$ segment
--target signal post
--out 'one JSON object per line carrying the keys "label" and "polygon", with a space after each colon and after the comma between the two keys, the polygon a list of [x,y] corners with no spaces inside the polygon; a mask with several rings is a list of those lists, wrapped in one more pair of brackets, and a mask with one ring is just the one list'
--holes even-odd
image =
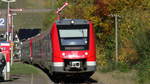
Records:
{"label": "signal post", "polygon": [[10,14],[10,23],[8,31],[10,34],[8,38],[8,39],[11,43],[11,66],[13,63],[13,49],[14,43],[13,39],[14,33],[14,15],[17,15],[16,12],[21,12],[23,10],[21,9],[11,9],[9,10]]}

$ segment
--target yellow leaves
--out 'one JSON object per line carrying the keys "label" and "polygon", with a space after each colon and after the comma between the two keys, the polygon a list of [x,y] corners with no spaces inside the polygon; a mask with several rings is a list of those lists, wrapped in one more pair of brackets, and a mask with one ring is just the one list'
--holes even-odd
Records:
{"label": "yellow leaves", "polygon": [[111,29],[109,24],[107,23],[102,23],[98,25],[104,28],[103,31],[106,31],[104,32],[108,31],[108,33],[110,29]]}
{"label": "yellow leaves", "polygon": [[[118,57],[119,62],[124,63],[126,63],[127,59],[126,55],[122,55]],[[126,54],[126,53],[125,52],[125,54]]]}
{"label": "yellow leaves", "polygon": [[101,21],[100,18],[96,17],[98,16],[94,16],[92,17],[87,17],[88,19],[89,20],[93,22],[95,26],[98,26]]}
{"label": "yellow leaves", "polygon": [[93,14],[95,10],[96,12],[96,7],[94,6],[89,6],[84,9],[87,11],[84,11],[84,18],[89,19],[94,16]]}
{"label": "yellow leaves", "polygon": [[106,4],[111,4],[116,3],[117,0],[101,0]]}
{"label": "yellow leaves", "polygon": [[139,59],[137,51],[134,49],[134,45],[132,41],[131,40],[128,40],[124,41],[123,45],[125,46],[119,50],[121,51],[119,52],[120,54],[119,53],[119,58],[118,58],[120,62],[124,62],[125,63],[129,62],[130,63],[134,63]]}
{"label": "yellow leaves", "polygon": [[97,64],[101,66],[102,67],[106,65],[107,63],[107,59],[104,58],[107,57],[103,54],[101,54],[104,52],[102,52],[98,54],[97,55]]}
{"label": "yellow leaves", "polygon": [[98,64],[102,67],[106,66],[108,64],[106,60],[106,59],[102,60],[99,60],[99,63]]}
{"label": "yellow leaves", "polygon": [[133,48],[121,48],[120,51],[121,49],[120,54],[118,60],[119,58],[119,62],[125,63],[129,62],[127,63],[136,63],[139,58],[137,53],[135,49]]}
{"label": "yellow leaves", "polygon": [[108,64],[107,61],[104,51],[104,49],[99,47],[97,47],[97,54],[96,52],[97,60],[97,64],[101,67],[102,67]]}
{"label": "yellow leaves", "polygon": [[92,22],[94,25],[94,27],[100,27],[102,22],[100,17],[95,15],[94,16],[94,12],[95,12],[97,8],[94,6],[89,6],[91,7],[86,7],[86,11],[84,11],[84,15],[85,13],[84,18],[91,21],[92,21]]}
{"label": "yellow leaves", "polygon": [[89,6],[85,8],[87,10],[83,12],[85,12],[85,14],[89,14],[89,17],[91,13],[92,14],[97,8],[97,7],[92,5],[90,6]]}

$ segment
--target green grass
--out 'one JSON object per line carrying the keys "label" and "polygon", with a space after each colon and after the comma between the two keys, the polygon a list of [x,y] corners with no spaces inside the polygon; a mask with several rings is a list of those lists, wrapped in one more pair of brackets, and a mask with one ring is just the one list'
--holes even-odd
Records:
{"label": "green grass", "polygon": [[[45,21],[47,13],[39,12],[41,13],[34,13],[30,12],[32,13],[18,13],[14,18],[15,31],[16,30],[17,30],[21,28],[32,28],[30,29],[37,28],[41,28],[42,30],[43,26],[43,22]],[[39,9],[50,8],[49,0],[17,0],[17,2],[12,4],[13,8],[17,8],[30,9]]]}
{"label": "green grass", "polygon": [[43,8],[47,8],[51,5],[49,3],[51,2],[48,0],[16,0],[16,2],[14,3],[10,3],[12,4],[11,7],[16,8],[33,8],[38,9]]}
{"label": "green grass", "polygon": [[14,21],[15,26],[15,30],[17,30],[21,28],[43,28],[43,23],[47,14],[48,13],[25,13],[21,14],[22,13],[18,14],[18,15],[13,18],[15,18]]}
{"label": "green grass", "polygon": [[[23,13],[19,12],[21,13],[18,12],[16,16],[14,16],[14,29],[17,30],[21,28],[32,28],[30,29],[37,28],[41,28],[41,29],[43,28],[43,24],[45,20],[49,18],[47,17],[46,19],[47,14],[48,13],[43,12],[35,13],[30,12],[32,13]],[[50,0],[16,0],[16,2],[10,4],[11,6],[11,8],[15,8],[30,9],[44,9],[51,8]],[[4,7],[6,6],[7,8],[7,4],[3,3],[2,3]]]}
{"label": "green grass", "polygon": [[18,63],[14,63],[12,67],[11,68],[11,74],[20,74],[27,75],[32,74],[36,74],[41,72],[41,70],[33,66],[28,64]]}

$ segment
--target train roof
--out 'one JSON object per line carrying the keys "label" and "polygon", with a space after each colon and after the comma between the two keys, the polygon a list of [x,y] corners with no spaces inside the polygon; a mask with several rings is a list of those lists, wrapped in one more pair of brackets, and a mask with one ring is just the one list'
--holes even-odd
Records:
{"label": "train roof", "polygon": [[82,19],[62,19],[60,20],[56,20],[56,24],[59,25],[71,25],[69,24],[76,25],[80,25],[89,24],[89,21]]}

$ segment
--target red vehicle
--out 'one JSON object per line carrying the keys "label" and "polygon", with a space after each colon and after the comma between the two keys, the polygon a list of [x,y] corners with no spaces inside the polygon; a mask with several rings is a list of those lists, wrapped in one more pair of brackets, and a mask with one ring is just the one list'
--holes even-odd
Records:
{"label": "red vehicle", "polygon": [[10,56],[11,52],[10,47],[11,49],[10,42],[4,41],[0,41],[0,47],[3,53],[5,54],[6,58],[6,62],[9,62],[10,64]]}
{"label": "red vehicle", "polygon": [[[4,77],[4,81],[5,80],[9,79],[10,68],[11,60],[11,43],[6,41],[0,41],[0,48],[5,56],[6,62],[6,63],[5,67],[3,71],[5,71],[3,73]],[[7,77],[6,75],[7,73]]]}
{"label": "red vehicle", "polygon": [[96,58],[95,39],[95,35],[92,23],[86,20],[78,19],[60,19],[62,20],[57,20],[55,21],[57,22],[53,23],[52,28],[48,31],[40,34],[23,42],[22,45],[22,61],[32,63],[32,64],[36,64],[43,68],[47,69],[50,73],[55,74],[53,73],[60,75],[58,74],[63,74],[67,75],[76,74],[81,75],[87,77],[89,77],[95,72],[96,68]]}

